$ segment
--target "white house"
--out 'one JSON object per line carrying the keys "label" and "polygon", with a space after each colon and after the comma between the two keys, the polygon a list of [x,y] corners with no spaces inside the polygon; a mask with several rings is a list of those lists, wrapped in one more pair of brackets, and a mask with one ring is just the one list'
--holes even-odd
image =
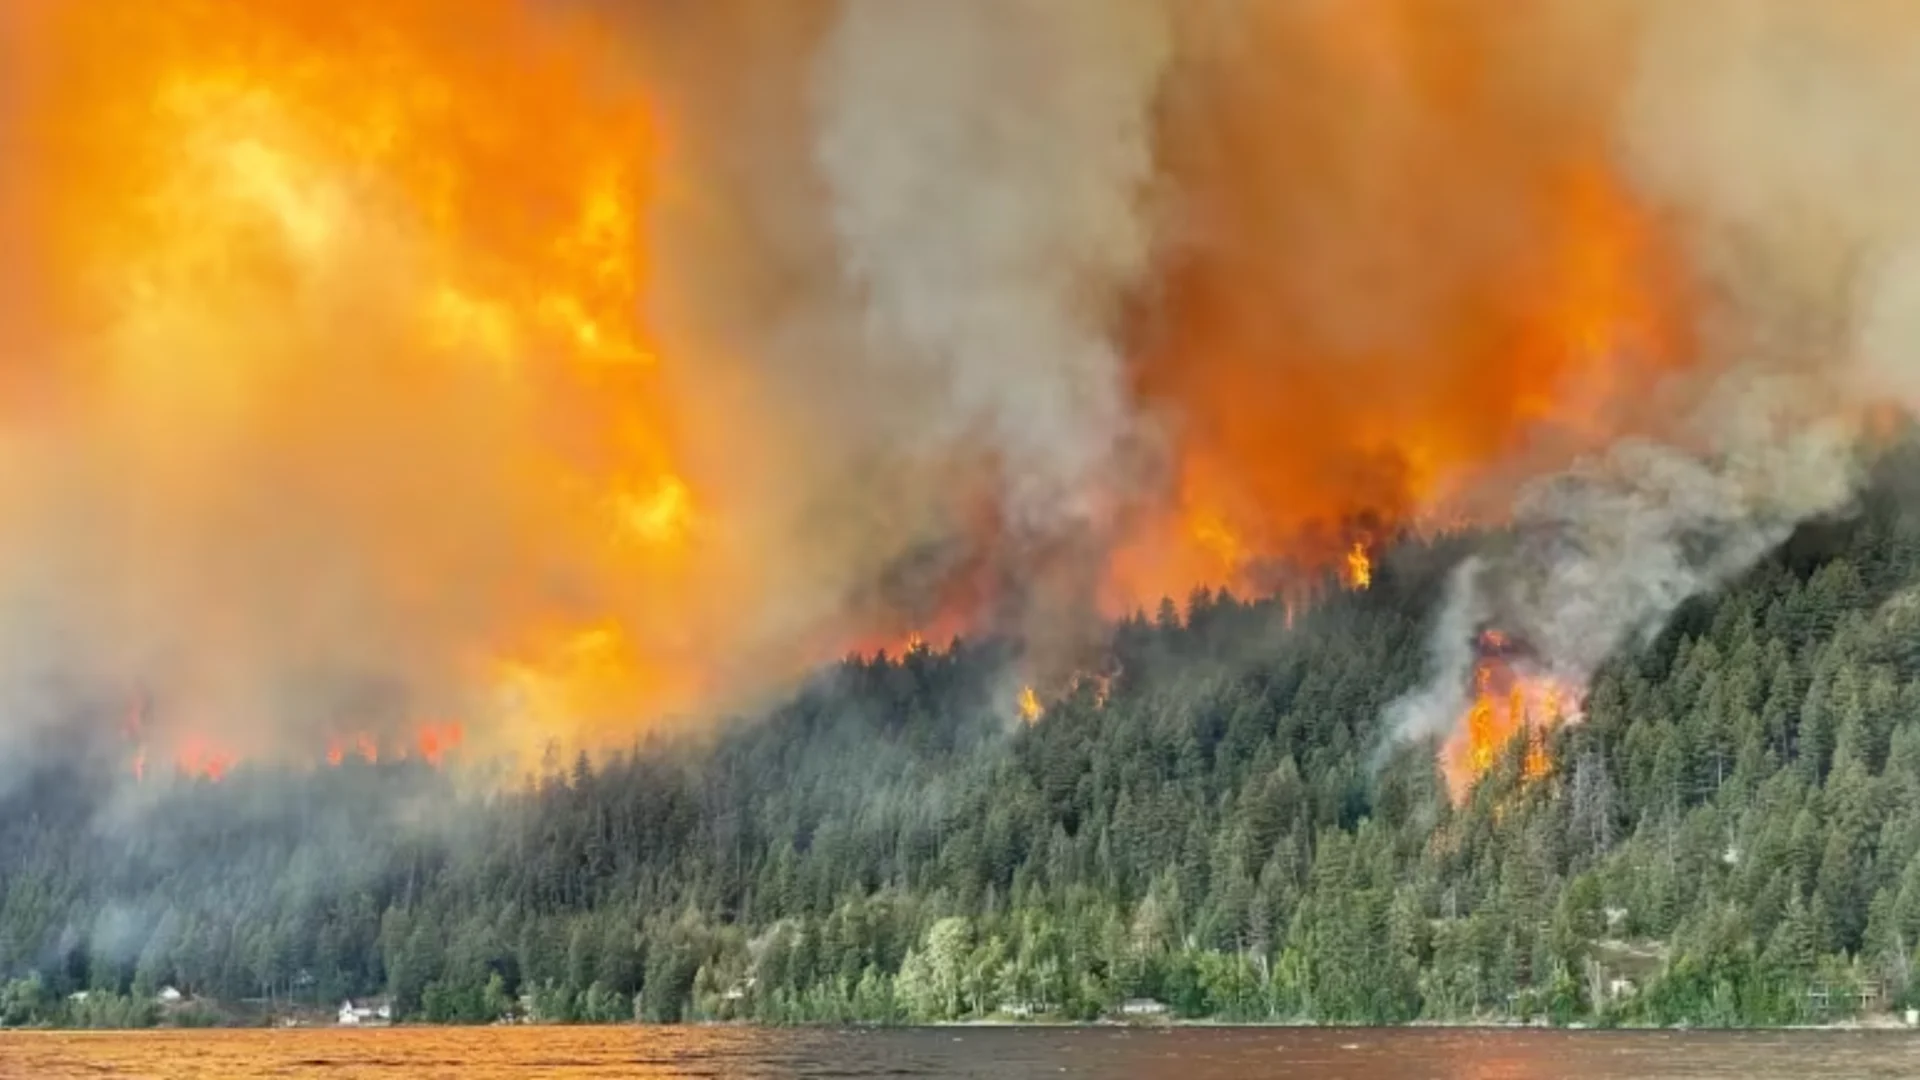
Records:
{"label": "white house", "polygon": [[342,1003],[338,1015],[338,1024],[344,1026],[355,1026],[391,1022],[391,1006],[383,1003],[377,1007],[357,1006],[349,999]]}
{"label": "white house", "polygon": [[1124,1015],[1133,1016],[1155,1016],[1167,1013],[1167,1005],[1153,999],[1130,999],[1123,1003],[1121,1010]]}
{"label": "white house", "polygon": [[182,992],[173,986],[166,986],[161,989],[157,995],[157,1001],[163,1004],[177,1004],[184,998]]}

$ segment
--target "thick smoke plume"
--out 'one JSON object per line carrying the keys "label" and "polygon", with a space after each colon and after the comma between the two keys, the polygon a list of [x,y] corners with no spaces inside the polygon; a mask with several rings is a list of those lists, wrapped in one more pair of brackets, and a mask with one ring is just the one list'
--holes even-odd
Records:
{"label": "thick smoke plume", "polygon": [[920,451],[944,459],[982,447],[994,454],[1014,527],[1049,531],[1065,521],[1096,519],[1130,425],[1123,360],[1115,338],[1122,299],[1147,267],[1151,236],[1142,198],[1152,176],[1151,109],[1168,46],[1167,28],[1153,0],[1019,0],[995,4],[942,0],[916,4],[849,0],[820,58],[818,157],[846,275],[867,303],[862,318],[882,381],[898,366],[933,390],[935,408],[918,417]]}

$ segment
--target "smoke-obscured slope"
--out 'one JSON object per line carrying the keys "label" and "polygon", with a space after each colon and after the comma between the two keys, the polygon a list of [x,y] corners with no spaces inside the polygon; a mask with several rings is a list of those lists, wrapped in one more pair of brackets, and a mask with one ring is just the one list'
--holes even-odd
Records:
{"label": "smoke-obscured slope", "polygon": [[643,726],[747,703],[839,652],[964,631],[1012,631],[1042,685],[1084,661],[1097,619],[1202,585],[1306,591],[1353,546],[1463,520],[1514,524],[1458,591],[1439,670],[1408,731],[1453,724],[1468,684],[1472,633],[1498,623],[1555,679],[1580,683],[1604,655],[1776,543],[1793,522],[1846,504],[1862,416],[1910,389],[1918,222],[1901,197],[1914,170],[1893,131],[1912,103],[1917,32],[1894,5],[1410,2],[613,4],[596,0],[421,0],[369,9],[314,2],[42,5],[0,0],[0,48],[34,58],[0,75],[1,346],[0,509],[5,731],[120,724],[127,700],[149,701],[130,738],[193,769],[237,754],[440,753],[454,737],[493,751],[624,741]]}
{"label": "smoke-obscured slope", "polygon": [[1684,6],[1645,4],[1632,10],[1616,119],[1620,166],[1683,241],[1698,288],[1697,347],[1709,364],[1685,405],[1646,437],[1624,438],[1565,472],[1524,486],[1514,504],[1514,539],[1461,573],[1435,641],[1436,682],[1397,706],[1409,731],[1446,730],[1467,707],[1473,640],[1491,627],[1530,644],[1538,676],[1581,689],[1606,657],[1632,636],[1654,631],[1681,602],[1749,567],[1804,519],[1844,508],[1852,496],[1873,409],[1912,406],[1920,340],[1914,333],[1916,222],[1903,197],[1920,163],[1893,133],[1920,99],[1911,64],[1920,54],[1920,29],[1898,5],[1866,4],[1819,11],[1794,4],[1708,4]]}

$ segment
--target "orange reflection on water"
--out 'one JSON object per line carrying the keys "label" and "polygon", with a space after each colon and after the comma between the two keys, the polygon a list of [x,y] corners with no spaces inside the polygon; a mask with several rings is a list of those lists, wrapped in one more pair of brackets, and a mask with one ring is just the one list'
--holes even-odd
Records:
{"label": "orange reflection on water", "polygon": [[806,1076],[881,1075],[1021,1080],[1070,1074],[1132,1080],[1292,1080],[1336,1076],[1352,1080],[1551,1080],[1574,1075],[1586,1080],[1705,1080],[1721,1076],[1792,1075],[1798,1080],[1911,1075],[1911,1038],[1900,1033],[1820,1032],[1590,1032],[1509,1028],[1375,1029],[1272,1027],[1160,1029],[959,1027],[882,1030],[621,1025],[604,1027],[330,1028],[120,1032],[0,1032],[0,1077],[184,1080],[500,1080],[533,1076],[558,1080],[662,1080],[716,1076],[760,1080]]}

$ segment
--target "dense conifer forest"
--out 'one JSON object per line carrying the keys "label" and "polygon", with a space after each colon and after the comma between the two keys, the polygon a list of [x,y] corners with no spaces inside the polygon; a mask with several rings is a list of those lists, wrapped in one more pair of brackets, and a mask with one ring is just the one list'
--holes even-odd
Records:
{"label": "dense conifer forest", "polygon": [[1423,676],[1425,640],[1447,569],[1476,537],[1407,542],[1383,558],[1370,590],[1338,592],[1290,619],[1278,603],[1203,592],[1116,625],[1108,680],[1086,679],[1029,726],[1011,722],[1004,705],[1009,645],[965,643],[838,664],[767,715],[697,743],[658,743],[609,761],[558,763],[514,793],[472,797],[423,767],[356,763],[293,775],[261,768],[134,798],[107,796],[126,780],[80,760],[37,755],[0,807],[0,1023],[155,1023],[163,986],[196,1000],[318,1005],[383,994],[400,1020],[915,1022],[1001,1017],[1096,1019],[1148,998],[1179,1018],[1373,1023],[1488,1020],[1723,1025],[1824,1022],[1920,1002],[1912,972],[1920,931],[1920,516],[1885,482],[1849,519],[1813,525],[1727,589],[1686,604],[1658,637],[1615,658],[1593,683],[1583,720],[1551,735],[1547,776],[1525,779],[1520,744],[1460,803],[1450,801],[1431,744],[1392,744],[1380,726],[1383,706]]}

